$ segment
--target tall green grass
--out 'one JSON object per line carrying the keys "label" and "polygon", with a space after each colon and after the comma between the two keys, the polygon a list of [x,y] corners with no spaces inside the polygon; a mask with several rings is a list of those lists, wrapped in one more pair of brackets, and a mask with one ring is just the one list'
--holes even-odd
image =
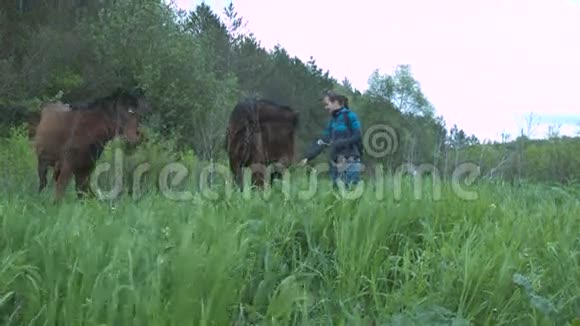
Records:
{"label": "tall green grass", "polygon": [[[580,190],[536,185],[513,187],[480,182],[477,186],[478,199],[466,202],[444,184],[440,201],[426,196],[416,201],[411,182],[406,183],[399,200],[387,186],[383,200],[377,200],[373,189],[356,200],[341,200],[332,194],[323,174],[319,177],[319,190],[313,198],[302,200],[285,196],[278,185],[266,201],[256,191],[248,198],[236,191],[229,197],[211,200],[194,191],[190,201],[170,200],[151,187],[136,200],[126,195],[111,201],[75,200],[72,183],[65,201],[60,205],[52,204],[53,188],[37,195],[34,156],[24,136],[18,133],[0,145],[1,180],[0,199],[0,322],[4,325],[287,325],[568,325],[580,315]],[[159,145],[149,145],[147,152],[138,152],[132,157],[155,158],[153,148],[168,161],[168,150]],[[188,166],[200,165],[192,156],[178,158]],[[163,164],[156,160],[152,165],[151,183]],[[127,169],[134,169],[135,159],[127,161]],[[110,149],[102,160],[112,159]],[[187,185],[193,189],[197,180]]]}

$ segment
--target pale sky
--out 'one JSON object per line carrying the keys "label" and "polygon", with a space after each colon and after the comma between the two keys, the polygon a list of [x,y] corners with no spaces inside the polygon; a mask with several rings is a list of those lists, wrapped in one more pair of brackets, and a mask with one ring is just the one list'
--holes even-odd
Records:
{"label": "pale sky", "polygon": [[[398,0],[360,0],[356,1],[334,0],[234,0],[234,7],[247,24],[246,31],[252,31],[263,46],[269,49],[278,43],[292,55],[306,62],[312,55],[319,66],[341,82],[345,75],[358,90],[366,91],[368,78],[374,69],[390,74],[398,64],[409,64],[424,93],[435,108],[438,115],[443,115],[449,129],[453,124],[480,138],[500,140],[502,130],[516,137],[522,127],[526,133],[525,116],[531,112],[540,117],[541,125],[536,128],[533,137],[545,137],[549,124],[560,123],[560,134],[574,135],[580,131],[580,0]],[[220,16],[230,0],[204,0]],[[181,9],[191,10],[203,0],[173,0]]]}

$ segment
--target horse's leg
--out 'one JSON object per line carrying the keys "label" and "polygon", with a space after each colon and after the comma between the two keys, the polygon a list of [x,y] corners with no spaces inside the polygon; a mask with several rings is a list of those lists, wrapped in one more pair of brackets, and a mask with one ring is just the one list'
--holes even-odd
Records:
{"label": "horse's leg", "polygon": [[72,168],[69,162],[65,161],[60,164],[60,172],[57,179],[56,184],[55,195],[55,199],[57,202],[61,201],[69,181],[72,175]]}
{"label": "horse's leg", "polygon": [[55,183],[56,183],[60,174],[60,165],[59,161],[57,161],[54,166],[53,169],[53,179]]}
{"label": "horse's leg", "polygon": [[234,167],[234,175],[235,181],[239,188],[241,189],[243,186],[243,167],[241,163],[237,162],[235,166]]}
{"label": "horse's leg", "polygon": [[289,164],[288,165],[289,159],[288,161],[287,157],[283,157],[277,161],[273,163],[273,169],[271,175],[270,184],[273,185],[275,179],[277,179],[283,181],[283,175]]}
{"label": "horse's leg", "polygon": [[38,162],[37,169],[39,181],[38,193],[39,193],[46,187],[47,183],[48,162],[47,161],[42,159],[40,155],[38,158]]}
{"label": "horse's leg", "polygon": [[249,161],[249,153],[247,149],[248,145],[243,141],[234,144],[230,144],[230,151],[232,152],[230,155],[230,167],[234,181],[238,186],[241,190],[243,187],[243,167],[247,165]]}
{"label": "horse's leg", "polygon": [[279,180],[283,180],[283,175],[281,171],[275,171],[271,173],[270,185],[272,186],[276,179]]}
{"label": "horse's leg", "polygon": [[259,163],[255,163],[251,165],[252,175],[252,181],[253,185],[259,188],[263,188],[265,183],[265,177],[266,169],[264,165],[264,164]]}
{"label": "horse's leg", "polygon": [[260,132],[256,132],[253,136],[253,140],[251,144],[252,145],[251,149],[252,175],[252,183],[259,188],[263,188],[264,184],[265,174],[267,169],[266,166],[266,161],[263,149],[262,135]]}
{"label": "horse's leg", "polygon": [[232,180],[234,183],[238,184],[238,174],[237,161],[230,155],[229,161],[229,165],[231,174]]}
{"label": "horse's leg", "polygon": [[232,180],[238,187],[241,187],[240,176],[240,168],[241,164],[237,158],[232,155],[231,155],[229,159],[229,163]]}
{"label": "horse's leg", "polygon": [[88,169],[84,169],[76,171],[75,172],[74,174],[75,178],[75,185],[78,199],[82,199],[83,197],[87,197],[91,195],[93,195],[92,194],[89,187],[90,181],[90,170]]}

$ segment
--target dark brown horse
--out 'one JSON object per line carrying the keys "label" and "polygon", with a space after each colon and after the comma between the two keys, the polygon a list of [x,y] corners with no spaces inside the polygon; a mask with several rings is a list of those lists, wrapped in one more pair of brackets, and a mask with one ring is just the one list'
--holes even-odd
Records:
{"label": "dark brown horse", "polygon": [[47,172],[49,167],[53,168],[53,178],[56,183],[56,190],[55,197],[57,201],[61,200],[72,175],[75,179],[77,195],[79,198],[88,193],[89,188],[90,176],[106,144],[118,135],[130,144],[134,145],[140,142],[139,123],[139,115],[149,108],[140,96],[117,90],[114,94],[83,105],[72,105],[56,102],[47,104],[42,107],[39,122],[35,132],[34,143],[38,161],[39,193],[47,186]]}
{"label": "dark brown horse", "polygon": [[265,168],[271,165],[275,167],[270,177],[280,177],[282,171],[289,167],[294,158],[294,137],[299,114],[289,107],[277,104],[267,100],[260,100],[253,99],[246,101],[242,101],[237,104],[231,114],[226,132],[226,147],[229,157],[230,168],[237,184],[241,187],[243,168],[250,167],[252,171],[252,183],[260,187],[264,186]]}

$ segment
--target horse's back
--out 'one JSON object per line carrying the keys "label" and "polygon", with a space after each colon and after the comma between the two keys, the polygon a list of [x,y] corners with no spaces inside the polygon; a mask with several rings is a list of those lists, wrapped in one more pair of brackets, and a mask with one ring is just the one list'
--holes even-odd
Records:
{"label": "horse's back", "polygon": [[[280,159],[287,160],[291,160],[293,156],[294,144],[294,133],[297,126],[299,114],[291,108],[266,99],[247,98],[238,102],[231,113],[227,134],[227,142],[229,150],[231,156],[241,154],[236,152],[254,151],[259,152],[275,160]],[[258,136],[261,140],[259,141],[254,136]]]}
{"label": "horse's back", "polygon": [[40,111],[45,112],[69,112],[71,111],[71,107],[67,104],[57,101],[58,102],[53,102],[45,104]]}
{"label": "horse's back", "polygon": [[231,113],[229,121],[230,126],[245,126],[253,124],[269,123],[274,122],[280,124],[288,124],[292,127],[295,128],[298,122],[298,118],[299,114],[290,107],[265,99],[248,98],[238,102]]}
{"label": "horse's back", "polygon": [[60,102],[53,102],[45,104],[41,107],[40,118],[35,131],[34,140],[34,145],[39,156],[41,152],[46,154],[53,153],[54,157],[66,140],[67,132],[70,128],[73,114],[70,106]]}

